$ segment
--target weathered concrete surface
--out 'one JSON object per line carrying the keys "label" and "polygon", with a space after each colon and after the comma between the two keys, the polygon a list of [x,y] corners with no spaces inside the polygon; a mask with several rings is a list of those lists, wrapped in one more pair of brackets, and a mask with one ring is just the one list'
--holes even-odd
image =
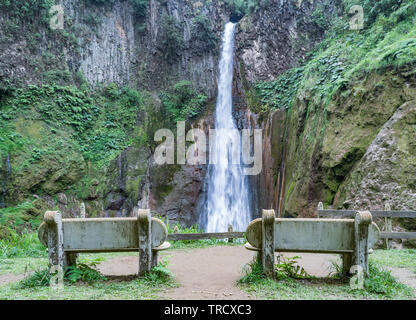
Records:
{"label": "weathered concrete surface", "polygon": [[[339,253],[353,252],[354,248],[354,219],[289,219],[283,218],[281,219],[275,219],[275,251],[304,252]],[[261,224],[261,219],[256,219],[248,226],[246,235],[249,243],[254,247],[261,248],[262,239]],[[376,224],[372,223],[369,229],[369,246],[370,248],[378,241],[380,232]]]}
{"label": "weathered concrete surface", "polygon": [[263,210],[262,215],[262,244],[261,259],[263,267],[263,270],[268,277],[274,278],[275,274],[275,258],[274,260],[276,236],[275,229],[275,215],[274,210]]}
{"label": "weathered concrete surface", "polygon": [[[91,218],[89,219],[63,219],[64,250],[97,252],[106,250],[117,251],[121,251],[124,249],[138,249],[138,237],[137,218]],[[152,248],[158,247],[165,242],[167,235],[167,230],[163,222],[156,218],[152,218]],[[45,246],[47,237],[47,232],[43,223],[38,230],[38,237]]]}

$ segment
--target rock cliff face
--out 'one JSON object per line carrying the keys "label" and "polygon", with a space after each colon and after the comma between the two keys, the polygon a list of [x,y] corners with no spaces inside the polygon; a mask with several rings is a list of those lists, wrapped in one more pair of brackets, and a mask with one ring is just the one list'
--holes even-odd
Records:
{"label": "rock cliff face", "polygon": [[[254,215],[258,216],[263,208],[274,208],[283,216],[313,216],[319,200],[336,208],[381,209],[388,200],[394,209],[415,209],[416,181],[415,127],[416,79],[412,70],[386,70],[352,81],[341,90],[336,91],[327,105],[308,88],[296,90],[293,107],[263,114],[253,108],[252,89],[256,83],[275,79],[287,70],[309,59],[308,53],[324,38],[328,21],[337,20],[344,11],[341,1],[325,1],[269,0],[239,20],[237,31],[233,93],[235,117],[239,128],[263,128],[263,169],[261,174],[250,178]],[[128,0],[114,0],[104,4],[99,1],[62,0],[65,21],[64,30],[49,30],[41,0],[23,22],[13,10],[1,10],[0,18],[0,103],[7,86],[25,87],[50,81],[79,86],[86,82],[96,89],[112,83],[148,92],[147,110],[140,110],[137,116],[137,128],[143,128],[150,113],[163,108],[159,94],[181,80],[187,80],[208,98],[206,111],[187,123],[187,129],[200,128],[206,132],[213,127],[212,117],[215,107],[220,39],[225,24],[235,12],[221,0],[206,1],[176,0],[148,0],[147,12],[141,12]],[[55,141],[56,154],[47,160],[48,166],[34,164],[22,169],[27,161],[19,152],[3,156],[0,162],[0,206],[15,205],[31,194],[44,199],[49,207],[59,207],[66,216],[77,216],[82,202],[86,205],[87,216],[129,216],[135,205],[151,208],[152,212],[188,226],[198,222],[198,204],[204,201],[206,165],[156,166],[152,157],[154,147],[136,140],[96,171],[69,142],[74,132],[58,132],[60,141]],[[19,134],[42,140],[57,134],[47,123],[21,117],[14,124]],[[156,119],[156,125],[162,124],[164,119]]]}
{"label": "rock cliff face", "polygon": [[[104,86],[113,83],[151,92],[153,109],[161,108],[158,94],[181,80],[191,81],[195,89],[205,94],[209,101],[215,97],[216,91],[217,64],[221,34],[225,23],[229,19],[230,11],[221,1],[206,2],[174,0],[162,1],[152,0],[147,3],[147,10],[139,11],[130,0],[117,0],[106,2],[64,0],[56,3],[64,8],[64,29],[51,30],[49,26],[48,7],[40,1],[28,12],[17,12],[12,4],[0,13],[0,23],[8,28],[0,28],[0,83],[3,87],[34,85],[52,81],[59,84],[79,84],[85,81],[94,87]],[[60,150],[62,157],[55,155],[49,159],[43,159],[50,165],[33,165],[25,170],[15,170],[19,165],[19,155],[3,157],[1,166],[2,182],[1,203],[18,204],[13,199],[21,201],[30,194],[47,193],[42,196],[50,206],[58,205],[66,216],[78,216],[81,202],[86,202],[87,215],[129,215],[137,203],[151,207],[153,211],[189,225],[197,221],[195,208],[204,175],[205,167],[197,168],[184,166],[164,167],[160,168],[154,165],[150,149],[140,144],[135,144],[123,152],[98,173],[75,151],[69,148]],[[50,135],[50,128],[40,123],[32,123],[26,129],[22,118],[20,134],[27,136],[34,132],[40,136]],[[168,55],[169,42],[175,42],[174,55]],[[209,121],[212,107],[203,119],[196,126]],[[64,160],[66,154],[72,154],[73,163]],[[71,192],[73,184],[77,184],[78,196]],[[138,115],[138,126],[144,125],[140,119]],[[172,32],[177,38],[169,38]],[[25,15],[25,22],[20,15]]]}
{"label": "rock cliff face", "polygon": [[[49,30],[47,19],[42,23],[36,21],[40,14],[47,15],[46,10],[40,7],[31,21],[20,22],[23,25],[15,25],[16,31],[8,34],[3,30],[2,39],[1,67],[0,81],[23,83],[38,83],[45,80],[45,72],[52,68],[68,72],[67,76],[71,81],[79,71],[90,84],[96,85],[100,83],[108,84],[112,82],[122,85],[135,86],[153,91],[169,86],[176,81],[185,79],[193,82],[197,88],[203,89],[210,97],[214,96],[216,85],[216,63],[219,41],[207,50],[194,36],[194,18],[201,15],[208,18],[209,27],[218,38],[228,17],[225,8],[216,1],[205,4],[198,1],[174,0],[163,1],[149,0],[147,12],[137,13],[129,0],[117,0],[102,4],[87,0],[83,1],[64,0],[59,3],[64,9],[64,29]],[[166,15],[176,20],[179,34],[183,39],[182,47],[172,59],[166,60],[163,42],[163,19]],[[8,25],[11,12],[3,11],[0,15],[0,22],[4,25]],[[32,36],[18,31],[36,31]]]}
{"label": "rock cliff face", "polygon": [[325,29],[314,20],[314,11],[325,2],[325,10],[321,11],[324,20],[336,19],[341,12],[341,1],[335,1],[328,2],[322,1],[303,1],[300,7],[298,1],[276,0],[268,2],[265,7],[251,15],[244,17],[239,23],[239,31],[237,37],[237,54],[244,68],[246,80],[252,83],[274,80],[278,75],[306,59],[308,53],[323,37]]}
{"label": "rock cliff face", "polygon": [[[285,199],[285,214],[292,216],[298,215],[313,216],[318,202],[322,201],[337,208],[382,210],[386,202],[390,202],[393,208],[411,210],[414,206],[414,189],[411,177],[415,171],[413,150],[414,125],[410,124],[415,107],[415,76],[405,77],[387,73],[383,75],[375,74],[360,81],[353,82],[346,91],[337,93],[329,104],[327,112],[315,113],[307,122],[305,118],[309,107],[318,110],[323,107],[310,101],[307,92],[300,92],[294,104],[293,112],[288,117],[287,125],[288,135],[286,165],[284,173],[286,178],[284,189]],[[385,88],[381,91],[377,85],[383,82]],[[319,131],[319,127],[326,127],[325,131]]]}

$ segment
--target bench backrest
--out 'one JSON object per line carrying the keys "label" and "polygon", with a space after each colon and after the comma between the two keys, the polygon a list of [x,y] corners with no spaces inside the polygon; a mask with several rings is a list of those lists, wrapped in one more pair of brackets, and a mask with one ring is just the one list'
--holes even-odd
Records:
{"label": "bench backrest", "polygon": [[[345,253],[353,252],[354,248],[354,219],[294,219],[276,218],[274,230],[274,245],[275,251],[288,252]],[[251,222],[247,228],[246,233],[247,240],[254,248],[262,248],[262,219],[260,218]],[[380,230],[374,222],[369,226],[368,245],[371,248],[377,242],[380,236]]]}
{"label": "bench backrest", "polygon": [[[138,218],[88,218],[86,219],[62,219],[63,241],[63,251],[82,252],[124,251],[136,251],[139,249]],[[151,248],[159,247],[166,241],[168,232],[164,223],[160,220],[156,218],[152,218],[151,225]],[[40,240],[47,248],[48,244],[46,226],[44,222],[39,229],[38,234]]]}

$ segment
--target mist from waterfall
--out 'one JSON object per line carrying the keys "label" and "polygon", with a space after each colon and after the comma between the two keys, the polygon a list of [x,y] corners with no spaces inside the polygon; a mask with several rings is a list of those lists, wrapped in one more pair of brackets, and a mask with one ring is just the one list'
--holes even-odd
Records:
{"label": "mist from waterfall", "polygon": [[[219,65],[219,72],[218,93],[215,116],[215,129],[223,129],[215,141],[210,152],[214,151],[217,156],[217,164],[209,164],[206,180],[207,186],[207,196],[203,211],[206,232],[226,232],[230,223],[233,227],[234,231],[244,231],[251,220],[250,207],[250,203],[248,195],[248,184],[247,177],[243,173],[243,168],[241,164],[233,164],[233,144],[241,144],[241,135],[238,131],[232,113],[232,94],[233,72],[234,48],[235,24],[230,22],[225,25],[225,30],[222,37],[222,50]],[[241,160],[241,153],[238,155]]]}

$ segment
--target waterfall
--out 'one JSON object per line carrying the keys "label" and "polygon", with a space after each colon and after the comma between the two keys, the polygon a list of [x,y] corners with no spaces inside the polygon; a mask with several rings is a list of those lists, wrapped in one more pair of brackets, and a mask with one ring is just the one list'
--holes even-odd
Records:
{"label": "waterfall", "polygon": [[222,39],[222,50],[219,65],[219,72],[218,93],[215,116],[215,129],[222,129],[215,142],[214,146],[211,146],[211,152],[214,151],[218,156],[216,164],[209,163],[206,180],[207,186],[207,197],[203,207],[202,219],[206,232],[226,232],[230,223],[235,231],[244,231],[251,219],[248,191],[248,184],[247,177],[243,173],[243,167],[239,164],[233,164],[233,144],[240,144],[241,138],[232,115],[232,92],[233,74],[234,44],[235,24],[230,22],[225,25],[225,29]]}

